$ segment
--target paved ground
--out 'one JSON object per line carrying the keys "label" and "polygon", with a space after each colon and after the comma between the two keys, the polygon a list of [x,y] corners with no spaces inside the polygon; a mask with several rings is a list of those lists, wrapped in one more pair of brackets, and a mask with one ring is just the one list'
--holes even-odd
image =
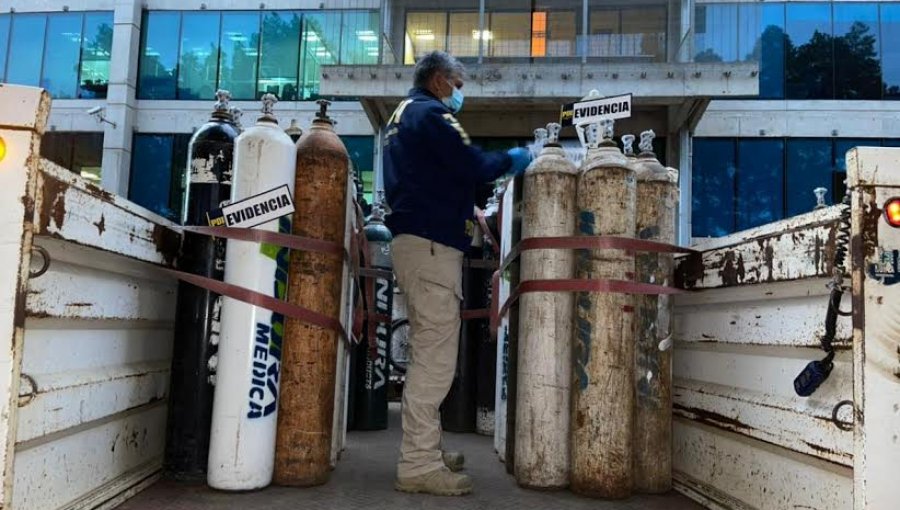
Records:
{"label": "paved ground", "polygon": [[444,498],[398,493],[392,489],[397,450],[399,445],[399,408],[392,406],[389,430],[378,432],[354,432],[349,435],[347,447],[328,484],[318,488],[300,489],[273,487],[254,493],[231,494],[213,491],[204,486],[180,484],[166,481],[158,483],[121,506],[118,510],[210,510],[214,509],[287,510],[345,509],[390,510],[410,509],[433,510],[445,509],[460,510],[476,509],[555,510],[695,510],[703,508],[674,492],[664,496],[642,496],[615,502],[580,498],[568,492],[536,492],[519,488],[496,457],[490,438],[471,434],[445,434],[446,448],[464,451],[466,458],[466,472],[474,478],[475,494],[460,498]]}

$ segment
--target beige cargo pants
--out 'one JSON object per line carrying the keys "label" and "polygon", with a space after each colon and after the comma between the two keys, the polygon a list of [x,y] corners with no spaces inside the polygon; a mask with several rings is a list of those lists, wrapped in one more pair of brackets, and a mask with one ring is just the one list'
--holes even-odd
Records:
{"label": "beige cargo pants", "polygon": [[439,407],[451,387],[457,363],[460,323],[461,278],[463,254],[458,250],[413,235],[399,235],[393,241],[392,248],[394,269],[400,287],[406,293],[410,336],[411,361],[407,370],[402,401],[402,426],[403,432],[397,476],[403,478],[417,476],[442,468],[441,435]]}

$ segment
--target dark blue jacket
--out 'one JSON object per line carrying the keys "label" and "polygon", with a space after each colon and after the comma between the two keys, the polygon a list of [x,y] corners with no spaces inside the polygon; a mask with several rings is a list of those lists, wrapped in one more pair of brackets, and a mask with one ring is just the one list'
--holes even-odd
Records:
{"label": "dark blue jacket", "polygon": [[407,99],[398,106],[385,127],[383,142],[383,171],[387,202],[392,212],[386,219],[386,223],[395,237],[402,234],[412,234],[467,252],[471,242],[471,229],[476,188],[505,174],[511,168],[511,158],[504,152],[485,152],[471,144],[469,137],[447,107],[430,92],[414,88]]}

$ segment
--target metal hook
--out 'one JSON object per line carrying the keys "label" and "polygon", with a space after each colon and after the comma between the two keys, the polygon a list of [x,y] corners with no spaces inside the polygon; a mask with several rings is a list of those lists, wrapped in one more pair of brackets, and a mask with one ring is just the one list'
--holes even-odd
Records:
{"label": "metal hook", "polygon": [[19,400],[18,405],[19,407],[23,407],[27,405],[33,401],[36,396],[38,392],[38,385],[33,377],[25,373],[20,373],[20,379],[24,379],[31,387],[30,391],[27,393],[18,395]]}
{"label": "metal hook", "polygon": [[855,408],[853,400],[843,400],[836,404],[832,413],[832,421],[838,429],[845,431],[849,431],[853,430],[854,426],[854,422],[845,422],[838,419],[838,413],[841,408],[845,406],[850,406],[855,415]]}
{"label": "metal hook", "polygon": [[42,259],[42,266],[36,271],[29,271],[29,278],[36,278],[44,274],[48,271],[50,264],[50,256],[48,251],[44,248],[38,245],[32,245],[31,250],[33,252],[37,252],[41,255]]}

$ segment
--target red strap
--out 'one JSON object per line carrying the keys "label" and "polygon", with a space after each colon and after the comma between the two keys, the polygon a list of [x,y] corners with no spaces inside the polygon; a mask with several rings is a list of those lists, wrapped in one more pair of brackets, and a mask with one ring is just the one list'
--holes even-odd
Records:
{"label": "red strap", "polygon": [[683,294],[685,290],[667,286],[619,280],[595,279],[562,279],[558,280],[529,280],[521,282],[506,301],[499,309],[493,322],[499,325],[499,319],[505,316],[511,306],[524,294],[536,292],[600,292],[629,294],[662,295]]}
{"label": "red strap", "polygon": [[609,236],[564,236],[556,237],[525,238],[515,245],[501,265],[499,270],[504,271],[522,252],[540,249],[618,249],[632,251],[667,253],[697,253],[696,250],[675,245],[627,237]]}
{"label": "red strap", "polygon": [[480,227],[483,231],[484,235],[488,237],[490,243],[495,256],[500,257],[500,247],[499,243],[493,234],[486,222],[484,211],[477,207],[475,207],[475,215]]}
{"label": "red strap", "polygon": [[490,318],[491,310],[488,308],[484,308],[480,309],[476,309],[462,310],[460,313],[460,317],[463,321],[467,320],[471,320],[486,319]]}
{"label": "red strap", "polygon": [[312,310],[294,305],[265,294],[260,293],[246,288],[209,278],[180,271],[164,268],[160,268],[165,272],[188,283],[211,291],[252,305],[261,307],[316,326],[336,331],[344,340],[349,341],[349,337],[338,319],[333,318]]}
{"label": "red strap", "polygon": [[211,236],[260,243],[265,243],[296,250],[346,256],[343,246],[333,242],[281,233],[266,230],[228,227],[211,227],[183,226],[184,231]]}

